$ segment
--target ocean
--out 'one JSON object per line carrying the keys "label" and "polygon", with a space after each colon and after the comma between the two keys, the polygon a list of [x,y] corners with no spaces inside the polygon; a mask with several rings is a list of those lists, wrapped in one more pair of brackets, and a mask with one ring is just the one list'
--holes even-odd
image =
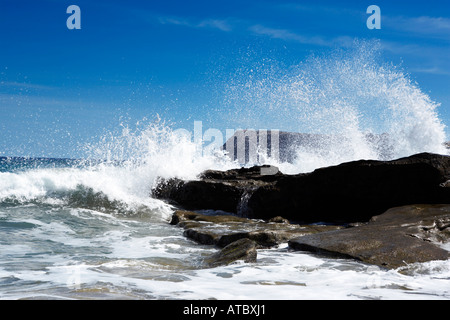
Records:
{"label": "ocean", "polygon": [[[97,143],[83,146],[84,157],[66,159],[23,157],[13,154],[0,158],[0,300],[32,299],[75,299],[104,300],[109,299],[154,300],[289,300],[450,299],[450,260],[405,265],[395,270],[386,270],[352,260],[328,258],[305,252],[290,251],[286,243],[272,249],[259,249],[256,263],[237,262],[226,266],[205,269],[200,262],[203,258],[217,251],[216,247],[197,244],[183,236],[183,229],[169,224],[175,207],[150,195],[159,178],[195,179],[205,169],[231,169],[241,165],[218,153],[199,154],[198,146],[187,137],[174,134],[174,129],[158,121],[146,123],[135,129],[122,125],[118,131],[99,138]],[[295,161],[283,164],[268,158],[265,163],[277,165],[284,174],[309,172],[317,168],[360,159],[392,159],[423,152],[448,153],[443,144],[446,140],[444,125],[440,122],[437,111],[438,106],[397,68],[378,64],[366,50],[361,49],[356,53],[310,60],[281,74],[276,68],[260,69],[258,74],[267,81],[241,74],[233,75],[237,82],[227,81],[229,111],[224,115],[239,128],[241,119],[253,119],[256,128],[280,128],[283,123],[294,123],[305,132],[326,133],[334,137],[318,148],[306,145],[295,150]],[[375,143],[365,140],[366,134],[373,131],[387,134],[388,139]],[[273,123],[263,125],[258,116],[271,109]],[[450,244],[442,245],[450,251]]]}
{"label": "ocean", "polygon": [[[230,265],[205,269],[200,263],[203,258],[217,251],[216,247],[197,244],[184,237],[182,229],[168,223],[175,208],[150,196],[152,179],[144,184],[138,169],[119,164],[104,163],[84,164],[74,160],[45,159],[2,158],[0,174],[0,299],[190,299],[246,300],[347,299],[450,299],[450,261],[435,261],[404,266],[396,270],[385,270],[352,260],[327,258],[304,252],[291,252],[286,244],[275,248],[258,250],[257,263],[238,262]],[[143,192],[135,192],[137,185]]]}

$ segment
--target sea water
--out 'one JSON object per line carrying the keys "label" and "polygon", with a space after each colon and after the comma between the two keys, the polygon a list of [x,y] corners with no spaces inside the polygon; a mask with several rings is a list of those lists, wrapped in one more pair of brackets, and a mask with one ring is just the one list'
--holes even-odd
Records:
{"label": "sea water", "polygon": [[116,185],[113,191],[111,175],[116,176],[118,168],[82,168],[63,167],[0,173],[2,201],[0,207],[0,298],[5,299],[233,299],[257,300],[278,299],[450,299],[450,261],[438,261],[407,265],[396,270],[386,270],[351,260],[326,258],[305,252],[291,252],[285,243],[276,248],[259,250],[256,263],[237,262],[230,265],[213,268],[202,268],[201,259],[215,252],[216,248],[192,242],[183,236],[182,229],[168,223],[173,208],[161,201],[147,197],[140,198],[131,194],[129,204],[123,200],[132,189],[129,185]]}
{"label": "sea water", "polygon": [[[198,155],[198,146],[186,138],[175,134],[173,129],[156,120],[134,130],[124,126],[118,135],[112,134],[100,138],[98,143],[85,146],[86,156],[81,159],[0,158],[0,299],[235,299],[239,300],[356,299],[450,299],[450,261],[436,261],[406,265],[394,270],[387,270],[352,260],[328,258],[301,251],[290,251],[286,243],[274,248],[258,250],[257,262],[252,263],[236,262],[226,266],[206,268],[201,264],[202,259],[216,252],[216,247],[198,244],[184,237],[182,228],[168,224],[175,207],[151,196],[151,192],[160,177],[169,178],[195,179],[205,169],[224,170],[240,166],[221,153]],[[266,161],[277,166],[285,173],[309,172],[319,167],[360,159],[392,159],[420,152],[448,153],[443,144],[446,139],[437,111],[438,106],[398,69],[378,63],[367,47],[359,46],[356,51],[323,58],[315,57],[282,73],[271,68],[270,74],[259,72],[266,78],[247,77],[246,72],[234,77],[239,83],[227,82],[229,105],[247,103],[247,108],[233,108],[237,128],[245,117],[241,112],[251,112],[253,120],[259,121],[257,108],[276,110],[271,129],[283,122],[295,122],[303,132],[324,133],[339,137],[339,147],[331,140],[326,140],[320,149],[304,146],[296,149],[297,157],[293,163],[278,163],[273,158]],[[385,132],[388,138],[376,143],[364,139],[368,132]],[[443,248],[450,249],[449,244],[442,244]]]}

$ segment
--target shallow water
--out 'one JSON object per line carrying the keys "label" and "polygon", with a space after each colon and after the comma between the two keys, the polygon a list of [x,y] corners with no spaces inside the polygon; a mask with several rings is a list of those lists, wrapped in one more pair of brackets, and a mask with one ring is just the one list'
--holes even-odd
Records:
{"label": "shallow water", "polygon": [[291,252],[285,244],[273,249],[259,250],[256,264],[239,262],[226,266],[211,268],[201,268],[201,259],[215,252],[217,248],[197,244],[183,237],[181,228],[147,217],[127,217],[103,213],[89,209],[69,208],[49,204],[3,205],[0,212],[0,299],[197,299],[242,300],[355,299],[450,299],[450,261],[439,261],[410,265],[400,269],[388,271],[351,260],[325,258],[304,252]]}

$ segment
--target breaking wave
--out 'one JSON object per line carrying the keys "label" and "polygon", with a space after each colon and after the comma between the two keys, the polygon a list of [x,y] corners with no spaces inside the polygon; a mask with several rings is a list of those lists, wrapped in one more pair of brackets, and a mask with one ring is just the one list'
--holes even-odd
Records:
{"label": "breaking wave", "polygon": [[331,51],[321,56],[315,55],[298,64],[287,67],[269,59],[244,63],[242,67],[226,81],[226,102],[231,111],[230,116],[233,122],[242,127],[258,129],[263,128],[317,134],[318,138],[313,143],[300,145],[295,151],[297,160],[288,168],[293,172],[306,172],[322,166],[333,165],[348,161],[364,159],[386,160],[403,157],[422,152],[448,154],[448,150],[443,146],[446,140],[445,127],[439,118],[438,111],[440,104],[434,101],[426,94],[419,87],[401,67],[383,61],[381,47],[378,41],[355,40],[353,47]]}
{"label": "breaking wave", "polygon": [[[283,68],[276,62],[264,60],[243,65],[224,82],[224,102],[229,110],[226,118],[238,128],[278,129],[313,134],[317,137],[309,142],[293,146],[294,160],[289,163],[280,163],[269,157],[261,157],[265,163],[277,165],[285,173],[307,172],[322,167],[359,159],[393,159],[421,152],[449,154],[445,146],[445,128],[438,116],[438,104],[422,91],[401,68],[382,62],[380,48],[376,42],[356,42],[353,48],[334,51],[325,56],[313,56],[299,64]],[[153,120],[144,119],[136,124],[121,123],[115,131],[105,133],[97,142],[82,146],[86,157],[82,160],[54,160],[2,161],[0,199],[4,203],[52,202],[82,208],[118,213],[137,212],[167,218],[171,212],[168,205],[151,197],[151,191],[160,177],[167,178],[195,179],[203,171],[209,169],[227,170],[242,165],[231,160],[223,150],[217,149],[209,153],[203,152],[205,144],[199,145],[186,130],[180,130],[157,118]]]}

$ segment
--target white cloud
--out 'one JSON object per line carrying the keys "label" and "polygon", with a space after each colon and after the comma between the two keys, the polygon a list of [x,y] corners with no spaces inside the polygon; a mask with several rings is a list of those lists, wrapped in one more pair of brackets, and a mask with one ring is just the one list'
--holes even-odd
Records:
{"label": "white cloud", "polygon": [[211,19],[201,21],[198,25],[198,27],[209,27],[218,29],[225,32],[232,31],[232,28],[230,24],[227,20]]}
{"label": "white cloud", "polygon": [[434,67],[420,68],[414,68],[410,69],[411,72],[438,75],[450,76],[450,71],[445,70],[436,66],[432,66]]}
{"label": "white cloud", "polygon": [[384,40],[380,42],[383,50],[394,54],[398,56],[413,58],[410,62],[411,66],[408,70],[415,73],[421,73],[437,75],[450,75],[450,65],[447,57],[448,47],[442,46],[425,45],[413,43],[405,43],[405,44],[393,41],[388,41]]}
{"label": "white cloud", "polygon": [[232,31],[232,25],[228,20],[224,19],[206,19],[195,21],[192,19],[188,19],[177,17],[158,17],[158,21],[162,24],[169,24],[189,27],[192,28],[209,28],[216,29],[227,32]]}
{"label": "white cloud", "polygon": [[450,19],[442,17],[431,17],[427,16],[415,17],[401,17],[383,16],[383,23],[389,28],[418,35],[422,35],[426,36],[442,38],[445,39],[450,40]]}
{"label": "white cloud", "polygon": [[341,46],[346,47],[350,45],[353,41],[350,37],[342,36],[329,39],[320,36],[312,35],[302,35],[291,31],[286,29],[282,29],[266,27],[262,25],[259,24],[248,27],[250,31],[256,34],[269,36],[271,38],[297,42],[303,44],[322,46],[326,47]]}
{"label": "white cloud", "polygon": [[188,21],[187,20],[176,17],[158,17],[158,21],[162,24],[170,24],[184,26],[193,27],[193,25]]}
{"label": "white cloud", "polygon": [[315,4],[308,3],[310,4],[292,3],[283,3],[276,6],[281,9],[289,12],[294,11],[300,12],[308,14],[318,14],[337,15],[341,15],[345,14],[349,15],[366,14],[364,9],[360,11],[358,10],[341,6],[337,7],[330,5],[321,5],[314,3]]}

